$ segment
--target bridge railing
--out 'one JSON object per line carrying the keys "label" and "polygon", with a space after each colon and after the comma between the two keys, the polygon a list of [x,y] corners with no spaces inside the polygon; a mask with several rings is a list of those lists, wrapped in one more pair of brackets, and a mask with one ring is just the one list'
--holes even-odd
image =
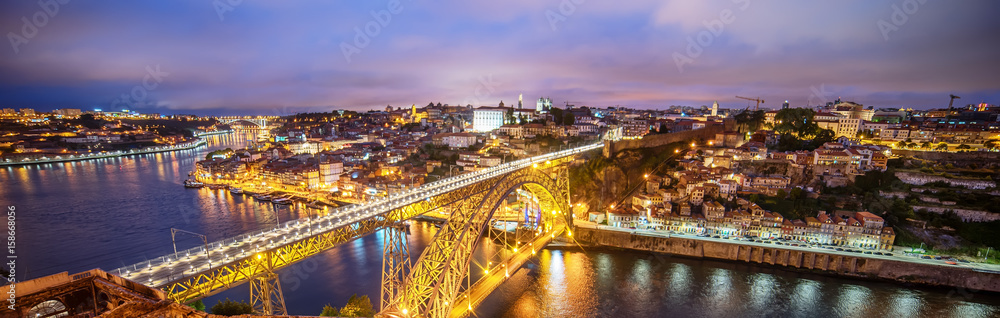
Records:
{"label": "bridge railing", "polygon": [[[475,178],[492,177],[512,168],[518,169],[531,166],[536,163],[559,158],[600,148],[602,144],[596,143],[504,163],[497,166],[436,181],[393,194],[385,198],[378,198],[362,204],[342,206],[331,209],[329,213],[307,220],[298,219],[290,220],[269,228],[241,234],[208,243],[207,248],[211,256],[209,262],[218,256],[215,252],[228,245],[238,244],[276,233],[282,229],[301,226],[303,221],[315,223],[328,222],[326,228],[331,229],[365,220],[402,206],[451,190],[448,186]],[[125,275],[172,262],[187,256],[200,257],[206,253],[206,246],[202,245],[118,268],[111,271],[120,275]],[[266,250],[274,247],[269,247],[260,250]],[[231,255],[236,259],[236,255]]]}

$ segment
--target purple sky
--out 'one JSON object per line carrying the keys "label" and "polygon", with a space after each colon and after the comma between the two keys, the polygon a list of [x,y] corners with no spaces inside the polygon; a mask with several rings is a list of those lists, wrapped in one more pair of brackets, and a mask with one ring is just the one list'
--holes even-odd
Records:
{"label": "purple sky", "polygon": [[[834,1],[754,0],[696,1],[655,0],[609,1],[588,0],[428,1],[291,1],[231,0],[117,1],[73,1],[48,8],[52,16],[34,1],[5,1],[0,10],[0,28],[8,40],[0,51],[0,107],[130,109],[145,112],[216,114],[284,114],[340,108],[361,110],[435,102],[476,105],[515,104],[520,92],[530,107],[539,96],[550,96],[556,104],[664,108],[670,105],[703,105],[718,100],[723,107],[746,107],[735,95],[763,97],[767,107],[777,107],[786,99],[794,106],[814,105],[840,97],[876,107],[947,107],[949,93],[962,96],[961,103],[1000,103],[1000,36],[999,1],[883,0]],[[356,29],[366,30],[375,35],[356,44]],[[343,51],[348,45],[358,49],[347,57]],[[158,66],[162,76],[146,76]],[[25,28],[23,17],[37,26]],[[382,26],[372,12],[386,22]]]}

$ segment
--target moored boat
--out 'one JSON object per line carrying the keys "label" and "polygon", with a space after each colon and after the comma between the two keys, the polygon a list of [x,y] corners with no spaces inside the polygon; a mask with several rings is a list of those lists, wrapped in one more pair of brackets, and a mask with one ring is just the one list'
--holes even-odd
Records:
{"label": "moored boat", "polygon": [[237,188],[233,187],[235,188],[230,188],[230,192],[234,194],[242,194],[243,192],[244,191],[240,188]]}
{"label": "moored boat", "polygon": [[194,180],[189,179],[184,181],[184,186],[187,188],[200,188],[205,186],[205,184],[201,182]]}
{"label": "moored boat", "polygon": [[256,199],[262,201],[271,201],[272,199],[273,198],[269,195],[265,194],[257,194],[253,196]]}

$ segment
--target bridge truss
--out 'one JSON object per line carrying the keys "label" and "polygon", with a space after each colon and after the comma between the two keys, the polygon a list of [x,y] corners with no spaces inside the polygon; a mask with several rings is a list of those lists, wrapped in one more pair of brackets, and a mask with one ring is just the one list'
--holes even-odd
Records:
{"label": "bridge truss", "polygon": [[[382,316],[399,317],[466,317],[493,290],[537,251],[562,232],[570,221],[568,175],[564,167],[550,161],[540,167],[526,168],[479,183],[461,190],[463,199],[455,203],[453,211],[427,248],[404,279],[400,279],[402,267],[384,264],[398,264],[398,252],[386,245],[383,271]],[[496,212],[510,193],[523,187],[537,198],[542,221],[525,236],[516,229],[514,243],[507,239],[509,233],[497,233],[492,221]],[[500,242],[500,246],[490,259],[499,259],[494,263],[478,264],[485,275],[473,284],[470,280],[470,271],[474,269],[472,257],[483,236]]]}
{"label": "bridge truss", "polygon": [[[206,248],[194,248],[116,269],[117,275],[166,291],[168,299],[181,303],[189,303],[247,282],[253,282],[251,299],[259,314],[283,314],[285,310],[276,271],[339,245],[383,229],[389,229],[385,246],[386,262],[383,266],[382,308],[389,313],[391,309],[416,308],[422,312],[442,313],[455,299],[462,277],[468,278],[467,271],[470,267],[468,253],[476,248],[476,238],[488,224],[502,197],[520,186],[535,194],[544,210],[557,213],[545,217],[544,232],[536,233],[536,239],[552,238],[572,219],[568,213],[568,178],[560,166],[572,159],[573,155],[600,148],[601,144],[592,144],[504,164],[500,166],[427,184],[406,193],[357,205],[341,207],[322,217],[290,221],[274,229],[210,243]],[[450,218],[435,241],[415,264],[410,264],[406,243],[405,228],[399,227],[401,221],[439,209],[450,209]],[[507,253],[498,265],[516,269],[531,254],[515,255]],[[533,251],[545,245],[547,241],[535,240],[512,245],[514,250]],[[482,300],[472,295],[466,307],[472,308]],[[468,281],[464,290],[475,289],[485,281],[481,280],[473,286]],[[485,271],[496,274],[495,268],[487,264]],[[436,274],[446,275],[444,280],[431,279]],[[555,215],[564,216],[565,220],[558,220]]]}

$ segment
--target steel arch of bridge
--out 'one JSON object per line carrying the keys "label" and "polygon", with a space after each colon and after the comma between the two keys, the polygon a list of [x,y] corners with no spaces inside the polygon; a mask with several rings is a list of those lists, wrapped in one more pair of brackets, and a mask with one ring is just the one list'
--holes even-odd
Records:
{"label": "steel arch of bridge", "polygon": [[[555,170],[548,169],[526,168],[479,183],[462,190],[464,199],[456,203],[457,207],[422,254],[400,286],[389,286],[393,281],[383,281],[383,291],[388,290],[394,301],[382,303],[382,316],[446,317],[452,314],[458,303],[471,309],[483,299],[459,299],[462,284],[469,276],[471,258],[482,234],[490,225],[490,220],[508,194],[522,186],[537,197],[544,213],[545,231],[541,237],[553,237],[562,230],[570,219],[568,197],[568,178]],[[546,240],[532,242],[531,252],[547,244]],[[498,283],[484,288],[491,291]]]}
{"label": "steel arch of bridge", "polygon": [[274,248],[260,251],[247,251],[247,254],[208,270],[167,283],[162,287],[173,301],[185,303],[206,297],[266,275],[339,245],[375,232],[382,228],[393,225],[400,221],[414,217],[466,199],[469,189],[481,187],[490,181],[485,180],[465,188],[436,195],[361,221],[324,232],[314,232],[314,234]]}

